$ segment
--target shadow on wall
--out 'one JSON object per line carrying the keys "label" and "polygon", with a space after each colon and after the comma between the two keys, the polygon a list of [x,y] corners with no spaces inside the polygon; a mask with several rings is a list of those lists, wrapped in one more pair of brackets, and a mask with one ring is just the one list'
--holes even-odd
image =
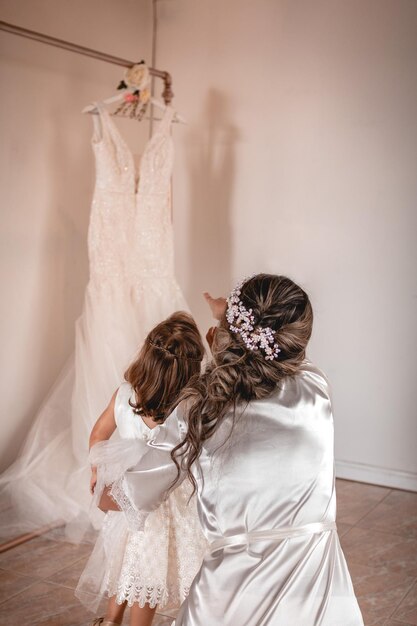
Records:
{"label": "shadow on wall", "polygon": [[[46,246],[48,257],[38,290],[40,301],[47,304],[43,313],[45,346],[49,346],[60,341],[60,352],[64,357],[63,363],[74,348],[75,322],[82,312],[83,296],[88,278],[88,257],[86,244],[91,198],[90,184],[91,172],[89,149],[89,137],[79,132],[79,121],[77,117],[80,104],[75,99],[71,111],[71,115],[56,106],[51,110],[53,125],[50,137],[48,158],[51,164],[48,222],[44,224],[47,240]],[[69,85],[66,101],[70,101]],[[74,133],[68,133],[72,125]],[[80,151],[84,159],[80,161]],[[50,358],[46,349],[46,359]]]}
{"label": "shadow on wall", "polygon": [[191,212],[188,257],[191,261],[192,267],[189,278],[190,306],[197,319],[210,319],[201,295],[202,291],[209,290],[215,295],[226,294],[230,291],[232,276],[232,240],[230,219],[235,176],[235,144],[238,137],[238,130],[234,125],[230,102],[222,92],[215,90],[209,90],[201,118],[203,122],[188,135],[187,148],[188,159],[187,168],[190,184],[190,197],[189,204]]}

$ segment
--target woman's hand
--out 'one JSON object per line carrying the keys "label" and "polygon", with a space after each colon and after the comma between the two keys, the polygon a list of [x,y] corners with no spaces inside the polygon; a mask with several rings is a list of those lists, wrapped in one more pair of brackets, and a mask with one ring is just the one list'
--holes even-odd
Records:
{"label": "woman's hand", "polygon": [[208,292],[204,292],[204,297],[208,304],[212,312],[214,319],[221,320],[226,311],[227,306],[227,302],[225,298],[221,297],[217,298],[213,298]]}
{"label": "woman's hand", "polygon": [[96,467],[92,467],[91,469],[90,488],[90,492],[93,496],[97,480],[97,469]]}

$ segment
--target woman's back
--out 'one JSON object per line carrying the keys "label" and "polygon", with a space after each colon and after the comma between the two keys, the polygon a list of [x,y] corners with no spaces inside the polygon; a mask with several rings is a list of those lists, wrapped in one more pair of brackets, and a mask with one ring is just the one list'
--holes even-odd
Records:
{"label": "woman's back", "polygon": [[209,552],[175,623],[179,626],[198,626],[202,623],[249,626],[359,626],[363,624],[335,527],[336,504],[334,486],[333,453],[333,421],[327,382],[320,370],[305,362],[297,376],[285,380],[280,390],[267,399],[250,402],[239,417],[231,435],[224,445],[219,446],[229,434],[232,418],[228,416],[214,437],[205,442],[200,461],[200,471],[196,470],[200,514],[203,528],[210,543]]}
{"label": "woman's back", "polygon": [[237,407],[237,420],[231,436],[227,439],[232,423],[232,416],[226,418],[214,437],[205,442],[200,460],[204,481],[199,480],[199,496],[201,512],[205,519],[204,527],[209,529],[208,541],[214,541],[221,536],[310,523],[336,520],[333,467],[333,421],[327,381],[321,371],[306,362],[297,376],[284,380],[280,389],[267,399],[251,401],[246,407]]}

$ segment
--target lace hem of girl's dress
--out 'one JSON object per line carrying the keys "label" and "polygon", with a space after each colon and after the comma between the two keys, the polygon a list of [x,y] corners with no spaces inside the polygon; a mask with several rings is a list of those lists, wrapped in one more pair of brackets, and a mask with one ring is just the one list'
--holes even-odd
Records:
{"label": "lace hem of girl's dress", "polygon": [[131,501],[126,492],[126,484],[123,477],[114,482],[109,493],[110,496],[125,515],[129,530],[134,531],[143,531],[144,529],[146,520],[149,515],[149,513],[138,510]]}
{"label": "lace hem of girl's dress", "polygon": [[117,604],[123,604],[125,601],[130,608],[134,604],[144,607],[147,603],[152,609],[157,606],[161,609],[178,609],[190,592],[190,588],[185,586],[180,588],[168,585],[146,585],[133,581],[129,581],[124,584],[119,582],[117,586],[107,588],[105,592],[108,598],[114,598]]}
{"label": "lace hem of girl's dress", "polygon": [[132,581],[124,585],[119,585],[114,589],[107,589],[106,593],[109,598],[114,597],[116,602],[120,605],[126,602],[130,608],[133,604],[137,604],[142,608],[146,604],[153,608],[157,606],[162,609],[175,609],[180,606],[189,593],[189,587],[176,588],[176,589],[161,585],[145,585]]}

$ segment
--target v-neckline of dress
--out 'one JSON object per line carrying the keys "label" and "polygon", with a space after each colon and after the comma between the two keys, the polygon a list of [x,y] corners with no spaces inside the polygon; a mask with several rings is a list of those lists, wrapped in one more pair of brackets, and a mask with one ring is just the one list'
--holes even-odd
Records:
{"label": "v-neckline of dress", "polygon": [[100,139],[94,143],[99,144],[104,141],[103,125],[103,117],[110,130],[110,137],[113,133],[117,138],[123,149],[128,156],[131,164],[133,177],[133,193],[136,198],[140,190],[140,183],[142,179],[142,165],[146,154],[155,138],[160,134],[162,134],[165,127],[172,118],[173,112],[172,107],[167,106],[160,122],[152,134],[147,140],[143,150],[139,157],[139,162],[137,167],[135,163],[135,156],[129,147],[126,141],[116,125],[107,109],[98,103],[96,104],[101,120],[101,124],[102,130]]}

